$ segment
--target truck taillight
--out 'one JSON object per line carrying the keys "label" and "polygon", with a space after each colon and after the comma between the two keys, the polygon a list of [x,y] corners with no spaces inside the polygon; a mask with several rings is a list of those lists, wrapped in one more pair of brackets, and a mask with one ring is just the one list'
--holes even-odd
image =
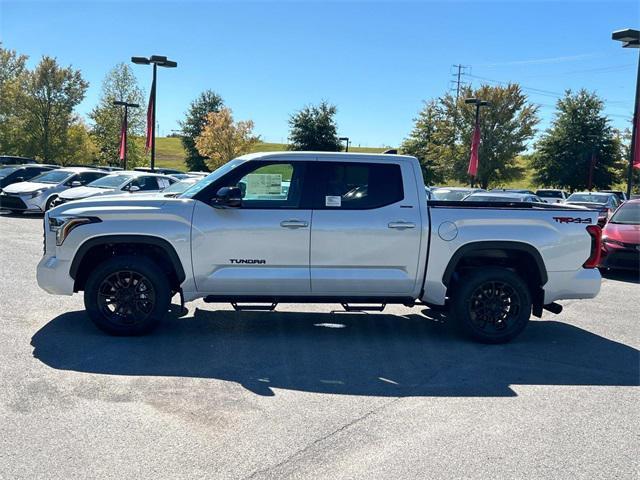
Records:
{"label": "truck taillight", "polygon": [[591,237],[591,249],[590,256],[583,265],[583,268],[596,268],[600,264],[602,245],[602,229],[597,225],[590,225],[585,228]]}

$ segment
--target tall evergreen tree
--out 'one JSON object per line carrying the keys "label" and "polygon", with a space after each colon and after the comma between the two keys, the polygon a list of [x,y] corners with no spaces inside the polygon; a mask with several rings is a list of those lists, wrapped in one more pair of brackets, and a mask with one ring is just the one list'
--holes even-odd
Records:
{"label": "tall evergreen tree", "polygon": [[540,185],[567,188],[571,191],[588,188],[591,167],[593,168],[592,179],[592,188],[608,188],[619,179],[619,173],[622,168],[622,156],[621,143],[603,112],[604,105],[602,100],[594,93],[582,89],[576,93],[567,90],[564,97],[557,102],[557,111],[552,125],[536,144],[536,150],[530,163],[534,171],[534,181]]}
{"label": "tall evergreen tree", "polygon": [[180,122],[182,132],[181,141],[187,155],[185,161],[190,171],[208,171],[207,158],[200,154],[196,145],[196,140],[201,134],[207,122],[208,115],[211,113],[217,113],[221,111],[224,105],[222,97],[211,90],[207,90],[203,92],[191,103],[184,120]]}
{"label": "tall evergreen tree", "polygon": [[447,121],[438,99],[427,102],[416,118],[414,127],[409,135],[401,145],[401,153],[417,157],[420,163],[426,185],[434,185],[444,182],[447,175],[448,165],[442,161],[450,155],[452,125]]}
{"label": "tall evergreen tree", "polygon": [[337,112],[337,107],[326,102],[322,101],[319,105],[315,106],[311,105],[305,107],[301,110],[291,115],[289,121],[290,129],[289,140],[290,142],[289,149],[299,151],[305,150],[314,151],[341,151],[341,145],[337,135],[337,125],[335,120],[335,116]]}

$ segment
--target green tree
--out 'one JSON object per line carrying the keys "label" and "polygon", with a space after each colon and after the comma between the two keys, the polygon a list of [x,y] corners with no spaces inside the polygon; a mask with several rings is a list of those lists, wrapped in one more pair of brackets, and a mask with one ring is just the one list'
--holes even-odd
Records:
{"label": "green tree", "polygon": [[102,84],[102,93],[98,104],[88,115],[93,123],[91,131],[92,138],[95,145],[98,163],[104,165],[120,165],[119,154],[120,138],[123,116],[123,106],[113,106],[113,101],[122,101],[139,104],[140,108],[129,108],[128,115],[127,159],[128,167],[142,166],[148,162],[140,144],[135,138],[144,135],[146,106],[144,92],[139,86],[131,68],[126,63],[120,63],[113,67],[107,74]]}
{"label": "green tree", "polygon": [[316,151],[341,151],[341,145],[337,135],[337,128],[335,117],[337,111],[337,107],[329,104],[323,100],[318,106],[309,105],[291,115],[289,121],[290,129],[289,140],[290,142],[289,149],[299,151],[303,150]]}
{"label": "green tree", "polygon": [[75,70],[70,67],[62,68],[54,58],[44,56],[33,72],[28,72],[26,76],[24,93],[20,100],[20,113],[23,117],[22,133],[26,141],[25,154],[42,159],[46,163],[65,163],[65,156],[69,154],[69,140],[68,136],[69,128],[74,120],[73,110],[84,98],[88,83],[83,79],[79,70]]}
{"label": "green tree", "polygon": [[572,191],[587,188],[592,160],[595,156],[593,172],[593,188],[608,188],[619,179],[620,172],[623,171],[621,142],[603,112],[604,105],[602,100],[594,93],[582,89],[574,94],[569,90],[565,92],[565,96],[557,102],[557,110],[551,127],[547,129],[536,145],[536,149],[530,164],[534,170],[534,179],[539,185],[567,188]]}
{"label": "green tree", "polygon": [[20,155],[22,151],[21,118],[17,107],[20,103],[19,99],[22,94],[26,77],[26,69],[25,64],[27,56],[16,54],[16,50],[3,49],[0,41],[0,153]]}
{"label": "green tree", "polygon": [[411,155],[417,157],[420,163],[426,185],[434,185],[444,182],[447,174],[447,165],[442,161],[450,156],[452,124],[448,121],[438,100],[432,100],[425,103],[424,108],[419,112],[418,117],[414,119],[415,125],[408,137],[401,145],[401,150],[403,154]]}
{"label": "green tree", "polygon": [[470,155],[471,139],[475,122],[475,105],[464,104],[464,98],[473,97],[488,101],[490,105],[483,108],[480,116],[481,138],[478,175],[475,182],[483,188],[521,178],[524,173],[522,166],[518,165],[517,157],[526,150],[527,142],[533,137],[538,120],[536,107],[530,104],[518,85],[512,84],[503,87],[483,85],[477,89],[466,88],[462,90],[458,100],[452,95],[448,94],[427,103],[415,121],[415,126],[408,138],[403,142],[402,151],[419,157],[427,183],[437,183],[445,179],[466,183],[470,180],[467,171]]}
{"label": "green tree", "polygon": [[185,161],[190,171],[207,171],[208,169],[206,158],[200,154],[196,145],[196,140],[201,134],[207,122],[207,118],[210,113],[215,113],[220,112],[224,105],[223,98],[211,90],[206,90],[199,95],[190,105],[189,109],[185,115],[185,119],[180,122],[181,131],[181,141],[186,153],[186,157]]}
{"label": "green tree", "polygon": [[97,151],[88,127],[79,117],[76,117],[69,126],[67,134],[67,154],[60,158],[63,165],[72,165],[95,164],[97,155]]}
{"label": "green tree", "polygon": [[517,161],[517,157],[525,151],[528,143],[535,135],[535,128],[539,121],[537,114],[538,107],[530,104],[518,84],[510,84],[506,86],[491,86],[483,85],[476,89],[464,88],[456,105],[455,97],[448,95],[444,97],[443,102],[448,118],[455,119],[459,141],[454,150],[452,161],[453,177],[463,182],[468,180],[468,168],[475,117],[475,104],[465,104],[463,99],[470,97],[488,101],[489,105],[482,108],[480,116],[481,139],[479,153],[479,165],[476,183],[483,188],[499,185],[522,178],[525,170]]}

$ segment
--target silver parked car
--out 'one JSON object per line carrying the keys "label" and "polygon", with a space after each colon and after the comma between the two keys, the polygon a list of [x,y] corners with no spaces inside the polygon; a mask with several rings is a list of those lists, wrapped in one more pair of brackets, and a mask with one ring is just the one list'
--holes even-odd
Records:
{"label": "silver parked car", "polygon": [[151,192],[157,193],[168,187],[177,181],[175,178],[165,175],[149,173],[138,171],[121,171],[112,173],[86,185],[70,189],[59,195],[57,199],[53,202],[53,207],[74,200],[78,200],[96,196],[115,195],[124,193]]}
{"label": "silver parked car", "polygon": [[495,192],[491,191],[492,192],[479,192],[471,194],[465,197],[462,201],[475,202],[521,202],[542,203],[546,203],[537,196],[533,194],[502,191]]}
{"label": "silver parked car", "polygon": [[473,193],[480,192],[484,192],[485,190],[477,188],[461,187],[431,187],[431,200],[446,201],[461,201],[465,197]]}
{"label": "silver parked car", "polygon": [[16,183],[5,187],[0,194],[0,208],[14,212],[43,212],[49,210],[59,195],[69,189],[85,185],[105,176],[108,172],[91,168],[79,167],[62,168],[46,172],[33,178],[28,181]]}

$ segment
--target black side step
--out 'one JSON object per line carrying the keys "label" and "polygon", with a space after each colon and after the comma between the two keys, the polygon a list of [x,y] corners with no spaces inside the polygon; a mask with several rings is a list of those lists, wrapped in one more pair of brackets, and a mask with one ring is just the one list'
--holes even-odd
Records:
{"label": "black side step", "polygon": [[242,305],[235,302],[231,302],[232,307],[236,311],[273,311],[279,303],[274,302],[270,304],[246,304]]}
{"label": "black side step", "polygon": [[381,305],[353,305],[346,303],[341,303],[343,309],[347,312],[357,312],[370,311],[381,312],[386,308],[386,303],[382,303]]}

